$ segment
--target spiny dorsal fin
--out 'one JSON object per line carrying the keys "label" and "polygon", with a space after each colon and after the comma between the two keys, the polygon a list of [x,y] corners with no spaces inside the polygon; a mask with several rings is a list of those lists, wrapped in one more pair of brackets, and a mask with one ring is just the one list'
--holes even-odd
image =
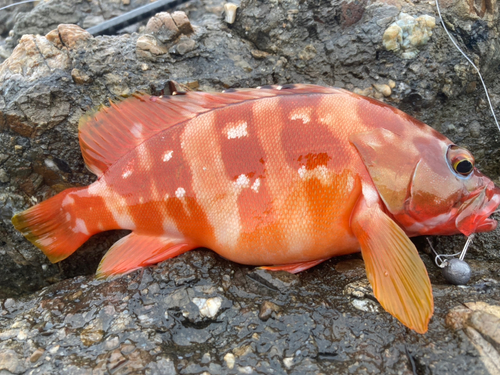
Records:
{"label": "spiny dorsal fin", "polygon": [[85,115],[80,120],[79,129],[80,145],[85,162],[89,170],[100,176],[112,165],[128,152],[159,132],[189,120],[203,113],[219,108],[261,98],[287,95],[322,94],[337,94],[344,90],[313,85],[300,85],[266,86],[259,89],[233,89],[220,93],[192,92],[184,92],[180,95],[157,97],[144,94],[136,94],[117,103],[111,102],[110,107],[105,107]]}

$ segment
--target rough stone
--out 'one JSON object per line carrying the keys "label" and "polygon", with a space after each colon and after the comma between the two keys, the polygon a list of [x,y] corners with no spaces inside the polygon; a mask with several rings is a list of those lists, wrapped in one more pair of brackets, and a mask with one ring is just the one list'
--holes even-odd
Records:
{"label": "rough stone", "polygon": [[187,35],[191,34],[194,30],[185,12],[181,11],[176,11],[172,13],[171,14],[172,19],[178,28],[181,33]]}
{"label": "rough stone", "polygon": [[149,20],[145,30],[146,33],[154,35],[159,41],[163,43],[167,43],[175,39],[181,32],[169,12],[161,12],[156,15]]}
{"label": "rough stone", "polygon": [[402,12],[398,17],[396,21],[389,26],[385,31],[383,37],[383,41],[384,47],[389,51],[400,52],[403,59],[413,59],[418,53],[418,48],[427,44],[432,35],[432,31],[435,27],[436,23],[434,17],[427,15],[423,15],[416,18],[408,14]]}

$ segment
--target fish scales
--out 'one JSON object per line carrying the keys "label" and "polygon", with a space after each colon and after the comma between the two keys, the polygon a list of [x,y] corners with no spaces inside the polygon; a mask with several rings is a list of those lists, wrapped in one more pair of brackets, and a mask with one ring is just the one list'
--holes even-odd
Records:
{"label": "fish scales", "polygon": [[82,118],[80,128],[80,140],[86,165],[100,178],[90,186],[68,190],[13,217],[13,223],[29,240],[42,249],[53,262],[62,260],[95,233],[113,229],[127,229],[133,232],[113,245],[99,265],[98,276],[120,274],[167,259],[198,247],[206,247],[235,262],[297,273],[332,257],[361,251],[366,264],[367,275],[382,306],[407,326],[421,333],[425,332],[433,310],[431,286],[424,266],[408,237],[423,234],[467,234],[495,229],[497,223],[488,217],[500,203],[500,192],[491,181],[474,168],[472,155],[423,123],[388,105],[338,89],[309,85],[293,85],[286,88],[277,86],[224,93],[190,93],[168,97],[135,96]]}

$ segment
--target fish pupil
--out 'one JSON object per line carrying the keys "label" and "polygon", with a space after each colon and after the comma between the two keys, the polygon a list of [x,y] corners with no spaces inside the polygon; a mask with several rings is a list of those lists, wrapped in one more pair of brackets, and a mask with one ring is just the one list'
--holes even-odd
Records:
{"label": "fish pupil", "polygon": [[472,171],[473,167],[472,163],[468,160],[464,159],[457,164],[456,169],[457,172],[463,175],[467,175]]}

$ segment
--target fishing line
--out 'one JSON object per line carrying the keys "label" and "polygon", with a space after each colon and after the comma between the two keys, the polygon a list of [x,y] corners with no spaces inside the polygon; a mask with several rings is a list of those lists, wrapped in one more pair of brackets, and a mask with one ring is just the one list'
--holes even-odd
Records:
{"label": "fishing line", "polygon": [[[437,266],[441,268],[443,275],[448,282],[459,285],[464,285],[469,281],[471,274],[470,268],[464,260],[465,255],[474,238],[475,234],[474,233],[467,237],[463,250],[459,253],[453,254],[451,255],[439,254],[435,251],[428,237],[427,239],[431,249],[435,254],[436,256],[434,260]],[[485,92],[488,103],[497,128],[500,130],[500,126],[497,120],[495,113],[489,94],[488,90],[479,69],[467,55],[463,51],[458,45],[448,30],[442,16],[438,0],[436,0],[436,7],[439,15],[440,21],[448,37],[456,48],[476,71],[479,77]],[[451,257],[451,260],[441,259],[444,257]],[[460,254],[459,258],[453,258]]]}
{"label": "fishing line", "polygon": [[26,0],[24,1],[23,1],[15,3],[5,6],[1,8],[0,9],[1,10],[2,10],[18,5],[38,1],[40,0]]}
{"label": "fishing line", "polygon": [[477,66],[473,62],[460,48],[454,39],[449,32],[444,22],[440,9],[438,0],[436,0],[436,5],[440,19],[442,25],[445,31],[449,38],[457,49],[474,68],[476,71],[480,79],[484,89],[493,117],[497,127],[500,132],[500,126],[497,120],[490,98],[487,87],[479,70]]}

